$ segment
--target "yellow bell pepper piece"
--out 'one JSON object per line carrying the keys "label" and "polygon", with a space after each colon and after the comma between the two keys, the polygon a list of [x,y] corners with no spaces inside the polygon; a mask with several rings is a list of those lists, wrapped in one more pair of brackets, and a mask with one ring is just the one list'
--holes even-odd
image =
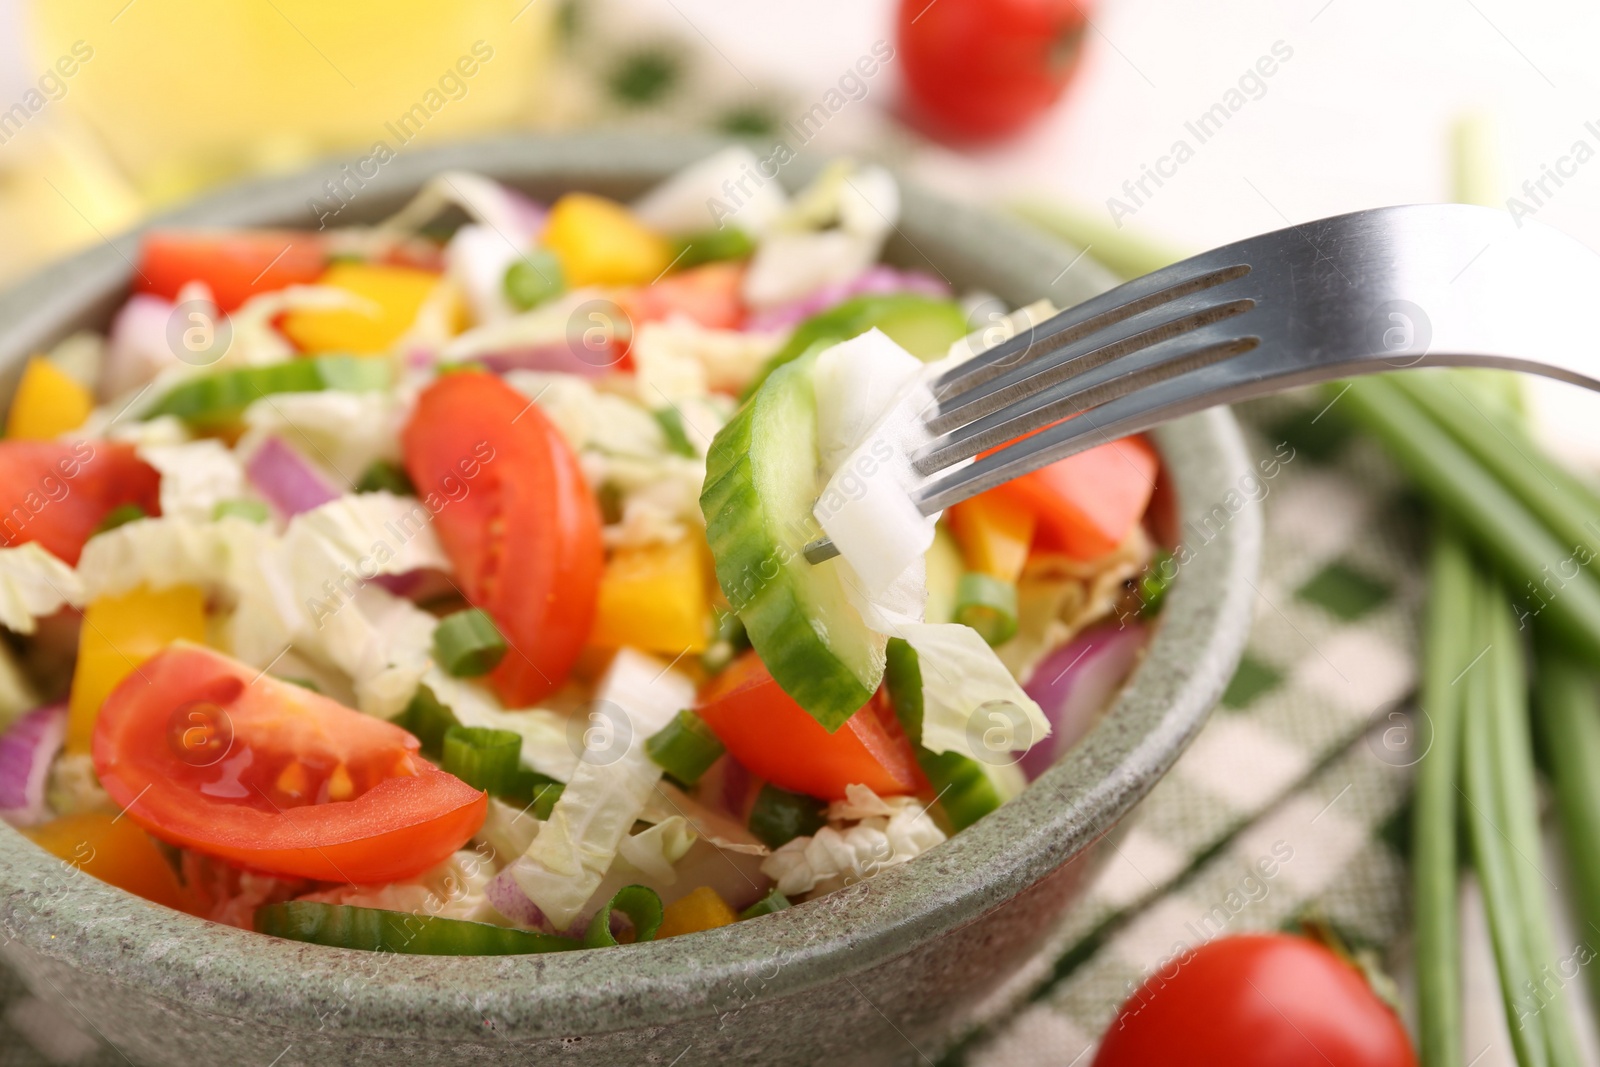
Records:
{"label": "yellow bell pepper piece", "polygon": [[93,407],[93,397],[87,389],[46,359],[37,356],[30,359],[19,382],[8,417],[5,437],[13,439],[48,440],[81,426],[87,419]]}
{"label": "yellow bell pepper piece", "polygon": [[607,648],[628,647],[675,656],[707,649],[710,626],[710,608],[702,552],[692,539],[686,538],[671,544],[618,550],[608,562],[601,578],[596,619],[590,640],[591,644]]}
{"label": "yellow bell pepper piece", "polygon": [[737,914],[710,886],[702,886],[664,908],[663,918],[656,934],[656,940],[729,925],[737,921]]}
{"label": "yellow bell pepper piece", "polygon": [[302,309],[289,312],[283,320],[283,331],[302,351],[362,354],[388,353],[416,320],[420,309],[440,280],[436,273],[408,267],[341,261],[330,266],[315,284],[344,290],[366,301],[367,305],[324,309]]}
{"label": "yellow bell pepper piece", "polygon": [[968,568],[1007,582],[1015,582],[1020,576],[1027,559],[1036,523],[1035,515],[1024,506],[995,493],[985,493],[953,506],[948,513],[951,528],[961,546]]}
{"label": "yellow bell pepper piece", "polygon": [[559,258],[567,287],[576,288],[591,285],[631,285],[651,283],[671,265],[673,254],[666,239],[643,226],[623,205],[589,193],[570,193],[554,202],[540,242]]}
{"label": "yellow bell pepper piece", "polygon": [[74,753],[89,753],[95,721],[101,706],[114,688],[143,661],[179,639],[203,644],[207,634],[203,592],[197,587],[179,585],[153,592],[143,585],[123,595],[97,599],[86,607],[69,699],[69,714],[66,749]]}
{"label": "yellow bell pepper piece", "polygon": [[103,881],[151,901],[182,911],[194,911],[193,903],[164,856],[150,836],[130,818],[104,812],[85,812],[59,818],[23,832],[39,846],[64,861]]}

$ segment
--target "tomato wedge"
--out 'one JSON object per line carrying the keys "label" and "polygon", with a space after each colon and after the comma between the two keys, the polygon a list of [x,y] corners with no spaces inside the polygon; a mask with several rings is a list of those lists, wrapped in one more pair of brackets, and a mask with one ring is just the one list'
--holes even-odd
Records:
{"label": "tomato wedge", "polygon": [[735,760],[754,774],[782,788],[824,799],[844,799],[847,784],[863,784],[883,796],[916,793],[923,784],[912,747],[876,698],[831,734],[776,684],[757,654],[752,650],[733,663],[703,690],[697,711]]}
{"label": "tomato wedge", "polygon": [[720,262],[696,267],[660,279],[649,285],[624,291],[616,298],[635,328],[647,322],[667,319],[675,314],[682,315],[705,327],[715,329],[737,329],[744,320],[745,310],[740,294],[745,270],[743,264]]}
{"label": "tomato wedge", "polygon": [[1113,441],[1065,458],[987,492],[1022,505],[1036,516],[1036,538],[1042,546],[1081,559],[1096,559],[1114,550],[1140,522],[1153,494],[1159,462],[1155,449],[1142,437],[1134,436]]}
{"label": "tomato wedge", "polygon": [[540,408],[494,375],[466,372],[445,375],[424,390],[401,437],[406,470],[436,518],[433,522],[467,600],[493,617],[507,643],[507,653],[488,679],[508,707],[527,707],[556,690],[564,681],[592,631],[604,561],[600,512],[572,450]]}
{"label": "tomato wedge", "polygon": [[76,564],[86,541],[109,512],[123,505],[135,504],[148,515],[160,515],[158,472],[138,458],[132,445],[118,442],[82,440],[76,442],[0,440],[0,540],[7,548],[34,541],[68,564]]}
{"label": "tomato wedge", "polygon": [[130,818],[162,840],[269,874],[359,884],[380,883],[411,877],[443,861],[471,837],[485,818],[488,796],[419,758],[417,739],[399,727],[345,707],[310,690],[266,676],[248,666],[198,646],[178,642],[144,662],[110,693],[96,721],[92,758],[103,787]]}
{"label": "tomato wedge", "polygon": [[219,310],[226,312],[234,310],[252,296],[315,281],[325,268],[328,254],[318,235],[299,231],[153,231],[143,236],[135,287],[173,301],[186,283],[197,280],[206,283]]}

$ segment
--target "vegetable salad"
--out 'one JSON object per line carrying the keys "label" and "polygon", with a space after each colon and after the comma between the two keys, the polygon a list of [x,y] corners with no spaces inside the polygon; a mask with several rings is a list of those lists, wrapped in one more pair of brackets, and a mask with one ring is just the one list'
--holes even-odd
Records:
{"label": "vegetable salad", "polygon": [[[475,173],[444,172],[385,223],[330,231],[155,232],[145,235],[130,294],[105,335],[76,334],[22,369],[0,455],[0,813],[65,862],[163,905],[277,936],[358,949],[471,954],[546,952],[674,936],[760,917],[913,859],[1012,798],[1086,728],[1134,665],[1172,569],[1144,528],[1158,461],[1142,438],[1114,441],[927,518],[910,503],[907,449],[933,373],[1053,314],[1048,303],[984,317],[993,298],[876,262],[899,214],[896,184],[882,169],[839,162],[791,198],[772,181],[749,183],[730,214],[724,183],[757,168],[737,147],[690,167],[630,205],[577,191],[543,205]],[[826,534],[841,555],[813,566],[802,548]]]}

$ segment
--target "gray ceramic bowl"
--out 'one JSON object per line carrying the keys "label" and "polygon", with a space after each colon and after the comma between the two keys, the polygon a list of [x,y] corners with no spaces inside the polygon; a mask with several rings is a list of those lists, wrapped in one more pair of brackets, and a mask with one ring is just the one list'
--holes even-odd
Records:
{"label": "gray ceramic bowl", "polygon": [[[268,938],[165,910],[64,867],[10,830],[0,828],[0,911],[7,959],[38,993],[88,1021],[132,1061],[153,1064],[356,1064],[645,1063],[877,1064],[932,1059],[1039,947],[1091,868],[1096,844],[1166,771],[1201,725],[1236,665],[1245,635],[1260,538],[1259,515],[1246,509],[1198,549],[1173,589],[1149,654],[1114,707],[1065,758],[1013,803],[923,856],[824,899],[755,921],[665,942],[553,956],[482,958],[407,957],[336,950]],[[574,187],[627,197],[716,147],[713,142],[586,136],[548,140],[508,139],[401,154],[361,189],[338,221],[372,220],[389,212],[430,175],[450,166],[479,170],[545,198]],[[1067,305],[1107,286],[1109,278],[1087,261],[1062,275],[1073,253],[1006,221],[908,189],[890,260],[912,268],[934,266],[960,289],[984,287],[1016,306],[1045,295]],[[0,298],[0,397],[10,393],[22,357],[80,327],[102,327],[125,292],[137,241],[126,236],[52,267]],[[1156,435],[1166,466],[1165,520],[1174,534],[1212,511],[1250,468],[1232,415],[1219,409],[1165,427]],[[163,221],[189,224],[314,226],[309,202],[337,172],[333,166],[234,189],[197,202]],[[803,181],[806,161],[796,161],[782,178]]]}

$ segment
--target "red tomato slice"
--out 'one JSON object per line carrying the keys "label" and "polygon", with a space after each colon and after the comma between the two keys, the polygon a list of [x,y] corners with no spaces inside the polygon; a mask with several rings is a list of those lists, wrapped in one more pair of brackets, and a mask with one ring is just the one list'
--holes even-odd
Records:
{"label": "red tomato slice", "polygon": [[467,599],[494,618],[509,648],[489,680],[508,707],[527,707],[553,692],[564,682],[593,627],[604,560],[600,510],[586,483],[574,453],[540,408],[495,376],[468,372],[443,376],[424,391],[401,437],[406,469],[434,515],[436,529]]}
{"label": "red tomato slice", "polygon": [[68,564],[76,565],[85,542],[110,511],[127,504],[137,505],[148,515],[160,515],[158,472],[138,458],[132,445],[100,440],[80,440],[75,442],[0,440],[0,540],[7,548],[34,541]]}
{"label": "red tomato slice", "polygon": [[782,788],[824,799],[844,799],[847,784],[864,784],[882,796],[916,793],[923,785],[912,748],[898,728],[888,729],[880,702],[873,700],[832,735],[778,686],[754,651],[745,654],[705,687],[697,711],[734,758],[750,772]]}
{"label": "red tomato slice", "polygon": [[667,319],[674,314],[681,314],[706,327],[717,329],[737,329],[743,322],[745,311],[740,293],[745,269],[741,263],[717,262],[686,270],[660,279],[650,285],[624,291],[616,298],[635,328],[647,322]]}
{"label": "red tomato slice", "polygon": [[1222,938],[1167,960],[1122,1008],[1102,1039],[1093,1067],[1146,1067],[1157,1064],[1225,1065],[1232,1067],[1326,1064],[1335,1067],[1414,1067],[1417,1061],[1404,1026],[1357,969],[1318,943],[1288,935],[1250,935]]}
{"label": "red tomato slice", "polygon": [[197,280],[208,285],[219,311],[233,311],[252,296],[298,284],[311,284],[323,273],[328,255],[319,236],[304,231],[153,231],[143,236],[135,287],[174,301],[184,284]]}
{"label": "red tomato slice", "polygon": [[989,491],[1026,506],[1037,518],[1036,536],[1043,546],[1082,559],[1095,559],[1114,550],[1143,518],[1154,490],[1159,461],[1154,449],[1143,437],[1137,436],[1116,440],[1066,458]]}
{"label": "red tomato slice", "polygon": [[399,726],[354,711],[308,689],[280,681],[212,651],[179,642],[144,662],[107,697],[96,723],[91,754],[102,785],[129,817],[163,840],[270,874],[358,884],[381,883],[411,877],[445,860],[477,831],[487,811],[487,796],[417,757],[419,741]]}

